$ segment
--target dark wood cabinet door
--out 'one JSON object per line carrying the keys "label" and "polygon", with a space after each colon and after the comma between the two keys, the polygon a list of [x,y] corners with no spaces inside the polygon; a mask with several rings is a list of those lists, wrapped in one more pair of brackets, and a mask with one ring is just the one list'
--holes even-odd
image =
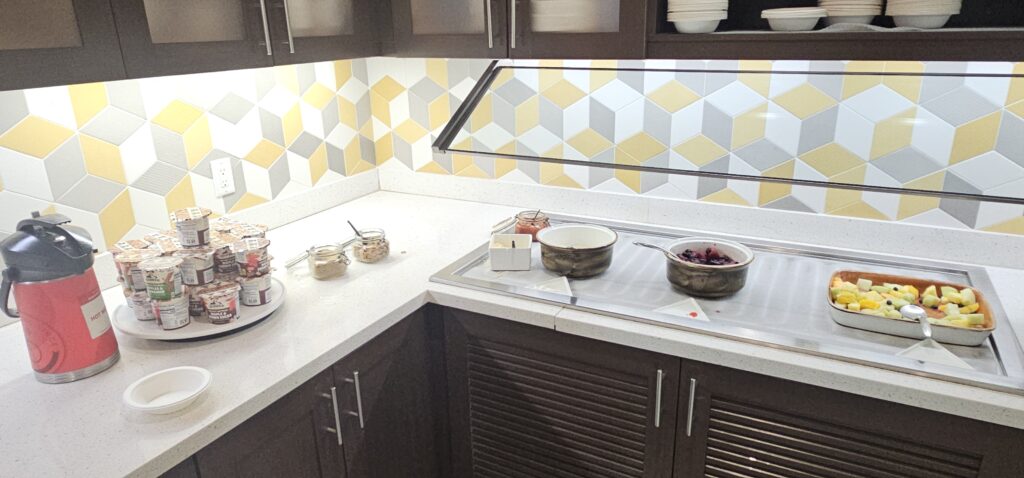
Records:
{"label": "dark wood cabinet door", "polygon": [[171,469],[161,475],[160,478],[199,478],[197,464],[194,457],[190,457],[183,461]]}
{"label": "dark wood cabinet door", "polygon": [[[1024,476],[1024,432],[916,408],[774,378],[708,365],[683,363],[675,476],[682,478],[711,476],[737,478],[788,477],[900,477],[927,478]],[[690,413],[690,380],[695,381],[695,399]]]}
{"label": "dark wood cabinet door", "polygon": [[375,0],[266,0],[273,47],[273,63],[278,65],[374,56],[380,53],[376,34],[374,9],[385,3]]}
{"label": "dark wood cabinet door", "polygon": [[111,0],[127,76],[132,78],[269,66],[273,64],[273,42],[270,24],[271,0]]}
{"label": "dark wood cabinet door", "polygon": [[53,0],[42,2],[35,0],[6,0],[0,3],[0,91],[45,86],[123,79],[125,75],[112,14],[108,0]]}
{"label": "dark wood cabinet door", "polygon": [[481,58],[508,58],[508,0],[391,0],[395,55],[404,57]]}
{"label": "dark wood cabinet door", "polygon": [[439,317],[421,310],[406,318],[333,366],[334,379],[338,387],[340,412],[347,470],[350,478],[430,477],[451,476],[443,472],[447,449],[444,428],[446,420],[443,357],[443,332]]}
{"label": "dark wood cabinet door", "polygon": [[452,444],[453,476],[466,477],[671,477],[678,391],[679,359],[446,308],[445,321]]}
{"label": "dark wood cabinet door", "polygon": [[515,36],[509,39],[511,58],[565,59],[644,59],[646,40],[646,0],[592,0],[580,3],[580,8],[565,12],[558,2],[550,2],[543,0],[509,0],[514,11],[510,12],[510,27]]}
{"label": "dark wood cabinet door", "polygon": [[302,385],[200,451],[195,456],[200,476],[204,478],[228,478],[287,477],[291,478],[320,477],[345,477],[343,452],[336,433],[327,429],[335,426],[330,389],[334,385],[330,372],[326,371]]}

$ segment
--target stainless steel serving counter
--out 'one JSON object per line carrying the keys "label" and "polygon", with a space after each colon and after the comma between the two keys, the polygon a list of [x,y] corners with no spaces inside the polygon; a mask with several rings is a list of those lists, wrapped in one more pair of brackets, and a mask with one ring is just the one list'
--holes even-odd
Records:
{"label": "stainless steel serving counter", "polygon": [[[673,312],[674,305],[691,298],[672,287],[665,278],[665,259],[663,254],[631,244],[637,240],[661,244],[696,234],[685,230],[652,227],[639,228],[611,221],[597,221],[619,233],[611,269],[598,277],[580,280],[566,279],[571,293],[553,292],[564,279],[542,268],[538,244],[533,244],[533,270],[518,272],[491,272],[486,243],[432,277],[432,281],[522,297],[622,318],[780,348],[964,384],[1024,395],[1024,355],[984,268],[872,253],[852,252],[804,245],[796,245],[735,236],[715,235],[743,243],[754,249],[757,256],[749,272],[746,288],[733,296],[721,299],[695,299],[710,320],[701,321]],[[843,269],[911,276],[920,278],[966,284],[983,291],[989,301],[998,326],[988,341],[977,347],[945,346],[974,369],[968,370],[896,355],[918,341],[846,327],[833,322],[828,313],[827,285],[832,272]],[[552,223],[581,222],[569,216],[552,216]]]}

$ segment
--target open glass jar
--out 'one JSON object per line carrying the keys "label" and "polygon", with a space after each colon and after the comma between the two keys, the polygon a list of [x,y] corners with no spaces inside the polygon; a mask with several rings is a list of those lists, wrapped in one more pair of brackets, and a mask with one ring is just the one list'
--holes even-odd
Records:
{"label": "open glass jar", "polygon": [[550,226],[549,217],[538,210],[534,211],[525,211],[521,212],[516,215],[515,234],[528,234],[533,237],[533,241],[537,240],[536,233]]}
{"label": "open glass jar", "polygon": [[366,229],[360,231],[360,236],[355,238],[352,246],[353,254],[356,260],[366,263],[374,263],[383,259],[389,255],[389,242],[386,238],[384,230],[379,229]]}
{"label": "open glass jar", "polygon": [[345,252],[343,247],[339,245],[326,245],[311,248],[308,252],[308,263],[310,272],[315,279],[322,280],[329,279],[343,275],[346,271],[350,261]]}

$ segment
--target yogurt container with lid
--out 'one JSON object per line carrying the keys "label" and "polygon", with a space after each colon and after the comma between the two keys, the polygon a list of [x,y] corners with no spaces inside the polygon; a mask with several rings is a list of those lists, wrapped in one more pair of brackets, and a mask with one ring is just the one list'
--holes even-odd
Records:
{"label": "yogurt container with lid", "polygon": [[261,238],[248,238],[234,243],[231,247],[235,256],[235,260],[238,265],[239,273],[242,277],[250,277],[268,274],[270,271],[270,258],[268,250],[271,241]]}
{"label": "yogurt container with lid", "polygon": [[118,273],[118,279],[123,285],[126,290],[137,291],[144,291],[147,289],[145,280],[142,272],[137,265],[144,261],[159,256],[159,252],[146,249],[141,250],[130,250],[116,254],[113,257]]}
{"label": "yogurt container with lid", "polygon": [[142,321],[152,321],[156,319],[156,317],[153,311],[149,297],[146,292],[134,292],[126,298],[128,305],[136,319]]}
{"label": "yogurt container with lid", "polygon": [[234,275],[238,273],[238,265],[236,261],[234,253],[231,248],[231,242],[226,242],[222,240],[221,236],[215,236],[211,243],[211,247],[213,251],[214,267],[214,273],[218,275]]}
{"label": "yogurt container with lid", "polygon": [[163,256],[148,259],[139,263],[139,268],[143,274],[147,292],[150,298],[157,301],[164,301],[174,299],[182,296],[183,288],[181,269],[182,260],[180,258]]}
{"label": "yogurt container with lid", "polygon": [[214,324],[225,324],[237,320],[239,316],[240,285],[236,284],[232,284],[229,286],[223,287],[203,292],[200,297],[207,312],[210,322]]}
{"label": "yogurt container with lid", "polygon": [[241,287],[241,301],[243,305],[250,306],[257,306],[266,304],[272,301],[271,292],[271,276],[267,274],[258,276],[246,277],[241,278],[239,282]]}
{"label": "yogurt container with lid", "polygon": [[174,257],[182,259],[181,269],[182,271],[182,280],[184,284],[196,286],[211,283],[214,279],[214,250],[209,248],[195,248],[191,249],[185,249],[175,252]]}
{"label": "yogurt container with lid", "polygon": [[193,207],[175,210],[170,216],[171,222],[175,224],[178,238],[182,245],[186,247],[191,247],[200,246],[208,244],[210,237],[209,217],[213,211],[205,208]]}
{"label": "yogurt container with lid", "polygon": [[251,238],[265,238],[268,226],[261,224],[245,224],[243,223],[231,228],[230,233],[242,239]]}
{"label": "yogurt container with lid", "polygon": [[158,322],[164,330],[174,330],[185,326],[190,323],[189,307],[189,301],[188,297],[183,296],[168,300],[156,300],[152,301],[152,309]]}
{"label": "yogurt container with lid", "polygon": [[217,218],[210,221],[210,229],[215,232],[224,233],[228,232],[234,227],[236,227],[242,223],[226,216],[222,216]]}

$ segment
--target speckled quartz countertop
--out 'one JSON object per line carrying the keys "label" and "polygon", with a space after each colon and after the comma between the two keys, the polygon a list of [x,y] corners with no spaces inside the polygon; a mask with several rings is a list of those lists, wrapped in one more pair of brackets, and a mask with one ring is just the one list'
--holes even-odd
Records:
{"label": "speckled quartz countertop", "polygon": [[[0,476],[74,476],[78,477],[153,476],[167,470],[425,304],[431,302],[627,345],[1024,429],[1024,396],[1011,395],[686,332],[657,327],[509,297],[428,282],[430,276],[486,241],[491,225],[518,210],[511,207],[385,192],[378,192],[270,231],[277,276],[287,287],[287,301],[274,316],[244,332],[207,341],[168,343],[134,339],[118,334],[122,358],[113,368],[97,376],[71,384],[45,385],[33,379],[19,325],[0,329],[0,451]],[[388,260],[374,265],[354,264],[343,278],[324,282],[311,279],[304,266],[284,271],[283,261],[313,244],[339,240],[348,236],[346,219],[360,226],[385,228],[393,248]],[[179,364],[207,367],[214,375],[210,390],[191,408],[168,416],[143,416],[124,408],[120,396],[128,384],[149,373]],[[1024,298],[1010,286],[1024,280],[1024,271],[991,268],[990,276],[1019,334],[1024,328]],[[104,292],[111,313],[123,301],[117,288]]]}

